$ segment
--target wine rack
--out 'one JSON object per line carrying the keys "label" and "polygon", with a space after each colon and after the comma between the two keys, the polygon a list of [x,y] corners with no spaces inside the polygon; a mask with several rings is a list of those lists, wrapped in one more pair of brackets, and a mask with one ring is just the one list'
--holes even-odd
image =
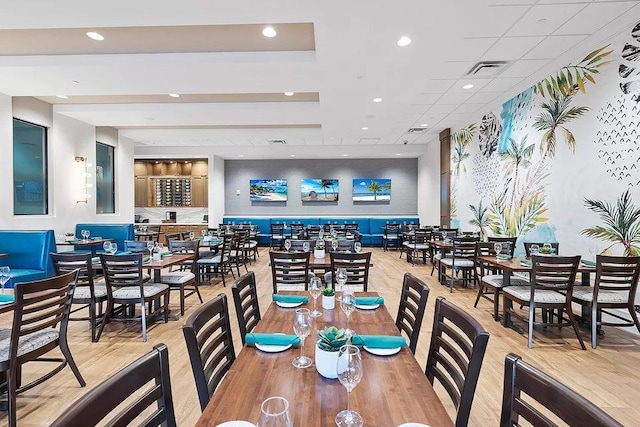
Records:
{"label": "wine rack", "polygon": [[191,206],[191,179],[187,178],[170,178],[152,178],[154,197],[154,205],[157,207],[186,207]]}

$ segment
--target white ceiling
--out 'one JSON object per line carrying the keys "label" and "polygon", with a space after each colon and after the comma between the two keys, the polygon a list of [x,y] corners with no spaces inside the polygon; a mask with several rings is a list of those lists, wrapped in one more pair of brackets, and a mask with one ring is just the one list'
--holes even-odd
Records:
{"label": "white ceiling", "polygon": [[[15,96],[51,97],[62,93],[70,98],[54,106],[55,112],[98,126],[113,126],[136,143],[136,156],[216,154],[225,158],[303,158],[420,156],[443,128],[460,126],[518,93],[559,67],[576,60],[640,19],[640,1],[540,0],[460,0],[454,1],[396,0],[249,0],[245,1],[151,0],[92,2],[80,0],[5,1],[0,19],[0,46],[6,46],[10,36],[19,47],[21,33],[7,30],[49,30],[52,38],[76,33],[60,29],[81,29],[77,37],[84,37],[84,31],[105,29],[105,41],[77,44],[87,50],[82,54],[0,55],[0,92]],[[122,34],[144,35],[144,27],[175,27],[181,26],[180,53],[164,52],[161,46],[142,53],[91,53],[91,46],[100,46],[101,52],[132,52],[114,41],[122,42]],[[313,23],[315,50],[278,50],[278,37],[257,43],[255,31],[266,25],[274,25]],[[243,51],[227,51],[221,39],[212,51],[202,52],[203,40],[194,40],[192,52],[184,35],[184,26],[226,25],[244,35]],[[218,102],[214,99],[234,97],[245,100],[287,91],[318,93],[320,101]],[[496,77],[471,78],[464,75],[479,60],[511,61]],[[170,102],[169,93],[209,97],[215,102]],[[86,103],[89,96],[132,101]],[[413,40],[408,47],[397,47],[396,40],[405,34]],[[108,32],[121,27],[135,27],[110,40]],[[423,133],[406,133],[409,128],[429,124]],[[286,139],[286,146],[268,144],[271,139]],[[38,49],[36,41],[30,39],[29,49]],[[461,87],[469,82],[475,86],[467,91]],[[158,37],[158,28],[148,32]],[[143,45],[141,39],[130,42]]]}

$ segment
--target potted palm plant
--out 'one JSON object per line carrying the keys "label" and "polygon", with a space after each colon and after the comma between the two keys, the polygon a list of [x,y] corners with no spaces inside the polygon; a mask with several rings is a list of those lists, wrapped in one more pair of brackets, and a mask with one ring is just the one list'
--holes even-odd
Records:
{"label": "potted palm plant", "polygon": [[347,343],[348,337],[344,329],[339,329],[334,326],[329,326],[318,332],[318,340],[316,345],[315,360],[316,368],[320,375],[326,378],[333,379],[337,378],[337,367],[338,353],[340,348]]}

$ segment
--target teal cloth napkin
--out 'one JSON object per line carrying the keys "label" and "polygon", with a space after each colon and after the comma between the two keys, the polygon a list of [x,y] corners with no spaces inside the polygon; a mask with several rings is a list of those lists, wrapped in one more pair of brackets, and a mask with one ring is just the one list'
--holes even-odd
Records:
{"label": "teal cloth napkin", "polygon": [[142,262],[144,263],[149,262],[149,261],[151,258],[150,256],[146,256],[142,258]]}
{"label": "teal cloth napkin", "polygon": [[273,345],[284,346],[288,345],[297,346],[300,344],[300,340],[297,336],[293,335],[280,334],[262,333],[247,333],[245,337],[245,343],[248,345],[253,345],[257,344],[266,345]]}
{"label": "teal cloth napkin", "polygon": [[380,305],[384,304],[384,299],[381,297],[356,297],[356,305],[373,305],[380,304]]}
{"label": "teal cloth napkin", "polygon": [[103,238],[99,236],[95,236],[90,238],[92,239],[90,240],[100,240]]}
{"label": "teal cloth napkin", "polygon": [[401,336],[375,335],[354,335],[352,338],[352,344],[360,346],[360,345],[369,347],[374,348],[389,348],[406,347],[407,345],[405,338]]}
{"label": "teal cloth napkin", "polygon": [[512,257],[508,255],[504,254],[497,254],[496,257],[497,259],[504,260],[508,260],[512,259]]}
{"label": "teal cloth napkin", "polygon": [[93,264],[102,262],[101,261],[101,260],[99,256],[96,256],[91,258],[91,263]]}
{"label": "teal cloth napkin", "polygon": [[115,254],[119,255],[129,255],[132,253],[129,251],[120,251]]}
{"label": "teal cloth napkin", "polygon": [[596,263],[592,261],[583,259],[581,259],[581,263],[586,266],[591,267],[595,267],[596,265]]}
{"label": "teal cloth napkin", "polygon": [[291,303],[301,303],[305,304],[308,303],[309,299],[307,296],[291,295],[285,295],[273,294],[272,296],[272,300],[276,302]]}
{"label": "teal cloth napkin", "polygon": [[7,303],[14,302],[14,296],[12,295],[8,295],[0,294],[0,303]]}
{"label": "teal cloth napkin", "polygon": [[521,261],[520,259],[520,264],[524,266],[530,267],[532,266],[532,262],[531,261],[526,259],[522,259]]}

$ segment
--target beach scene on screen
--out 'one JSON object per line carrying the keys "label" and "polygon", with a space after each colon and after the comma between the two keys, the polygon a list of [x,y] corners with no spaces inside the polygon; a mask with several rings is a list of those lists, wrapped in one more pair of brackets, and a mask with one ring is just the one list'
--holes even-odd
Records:
{"label": "beach scene on screen", "polygon": [[361,179],[353,179],[352,196],[354,202],[360,202],[364,201],[369,202],[386,202],[390,201],[391,191],[391,179],[372,179],[365,178]]}
{"label": "beach scene on screen", "polygon": [[334,202],[338,200],[339,188],[339,183],[337,179],[301,179],[301,200],[304,202]]}
{"label": "beach scene on screen", "polygon": [[287,179],[250,179],[250,200],[257,202],[276,202],[287,201]]}

